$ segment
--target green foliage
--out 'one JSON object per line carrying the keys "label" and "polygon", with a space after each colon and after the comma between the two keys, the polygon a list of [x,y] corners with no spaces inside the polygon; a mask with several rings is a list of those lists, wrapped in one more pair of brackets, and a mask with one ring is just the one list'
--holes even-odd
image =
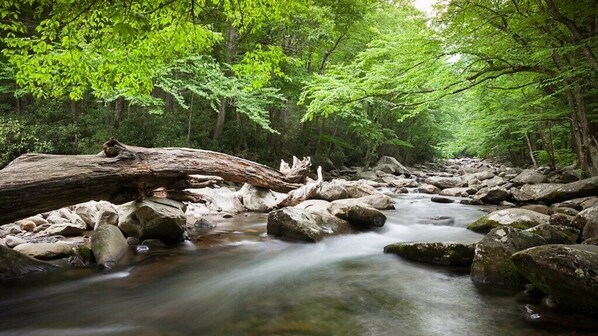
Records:
{"label": "green foliage", "polygon": [[22,154],[33,151],[40,152],[46,152],[51,150],[50,144],[42,140],[38,137],[34,128],[26,125],[16,119],[4,117],[0,117],[0,168],[4,166]]}

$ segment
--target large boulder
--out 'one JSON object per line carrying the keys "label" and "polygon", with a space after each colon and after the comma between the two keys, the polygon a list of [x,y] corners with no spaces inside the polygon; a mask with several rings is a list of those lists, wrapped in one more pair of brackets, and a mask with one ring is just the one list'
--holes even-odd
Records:
{"label": "large boulder", "polygon": [[586,209],[580,212],[576,215],[571,223],[572,226],[579,228],[583,230],[583,234],[582,236],[583,240],[590,239],[588,238],[598,237],[598,206]]}
{"label": "large boulder", "polygon": [[389,174],[399,175],[404,174],[412,174],[412,172],[400,163],[393,157],[388,156],[384,156],[379,159],[377,165],[372,170],[379,170]]}
{"label": "large boulder", "polygon": [[351,225],[346,221],[325,212],[317,212],[305,209],[301,209],[293,207],[286,207],[269,213],[267,223],[267,234],[284,240],[293,241],[316,242],[331,236],[353,232]]}
{"label": "large boulder", "polygon": [[32,273],[48,271],[56,268],[57,266],[37,260],[24,254],[14,251],[11,249],[4,246],[0,245],[0,280],[3,280],[20,277]]}
{"label": "large boulder", "polygon": [[527,229],[542,224],[548,224],[550,217],[534,211],[523,209],[516,209],[507,209],[495,211],[479,219],[475,222],[469,225],[467,228],[475,232],[482,233],[488,233],[494,228],[502,226],[508,226],[520,229]]}
{"label": "large boulder", "polygon": [[540,195],[558,188],[563,185],[559,184],[542,183],[532,185],[528,184],[524,185],[519,188],[511,188],[510,191],[513,196],[514,200],[520,202],[524,202],[537,201],[538,195]]}
{"label": "large boulder", "polygon": [[69,256],[72,252],[71,247],[66,243],[60,242],[55,243],[27,243],[18,245],[13,249],[16,251],[37,259],[53,259],[65,257]]}
{"label": "large boulder", "polygon": [[495,175],[492,171],[488,170],[483,170],[485,171],[482,171],[474,173],[472,177],[480,181],[481,181],[493,178]]}
{"label": "large boulder", "polygon": [[108,268],[111,268],[116,265],[119,260],[125,255],[128,249],[127,241],[119,228],[113,225],[100,225],[93,233],[91,237],[91,249],[98,265]]}
{"label": "large boulder", "polygon": [[346,181],[340,180],[333,180],[330,182],[323,182],[313,198],[329,201],[333,201],[335,200],[349,198],[349,195],[345,185]]}
{"label": "large boulder", "polygon": [[334,201],[329,205],[328,210],[331,214],[347,221],[355,228],[360,230],[365,229],[369,229],[373,227],[382,227],[386,221],[386,217],[382,212],[363,203],[358,200],[352,199],[347,199],[345,200],[340,200]]}
{"label": "large boulder", "polygon": [[485,204],[499,204],[504,201],[510,199],[511,195],[507,190],[501,187],[494,187],[482,192],[475,197],[479,199]]}
{"label": "large boulder", "polygon": [[75,205],[74,213],[78,215],[86,224],[88,228],[93,229],[96,223],[96,217],[97,209],[95,200],[90,202],[82,203]]}
{"label": "large boulder", "polygon": [[201,188],[197,189],[188,189],[192,194],[197,196],[202,199],[200,203],[190,203],[189,212],[199,216],[204,214],[219,213],[226,213],[233,214],[245,212],[245,209],[237,193],[227,188]]}
{"label": "large boulder", "polygon": [[[443,191],[441,190],[437,186],[430,184],[424,184],[424,185],[418,188],[417,187],[417,191],[423,194],[439,194]],[[454,189],[452,188],[447,188],[450,189]]]}
{"label": "large boulder", "polygon": [[459,187],[461,186],[463,182],[462,182],[461,178],[457,177],[432,176],[425,179],[425,183],[433,185],[441,189],[454,188]]}
{"label": "large boulder", "polygon": [[240,197],[244,207],[249,211],[256,212],[267,212],[275,208],[281,200],[282,201],[286,196],[286,194],[276,192],[271,190],[254,186],[246,183],[238,192],[239,197]]}
{"label": "large boulder", "polygon": [[547,178],[545,175],[532,169],[524,169],[520,174],[516,176],[513,180],[514,183],[523,184],[538,184],[546,182]]}
{"label": "large boulder", "polygon": [[421,242],[414,243],[400,243],[384,246],[384,253],[392,253],[412,261],[436,265],[446,266],[469,267],[473,262],[475,244],[448,243],[434,242],[435,243]]}
{"label": "large boulder", "polygon": [[511,256],[516,252],[532,247],[547,244],[546,240],[535,234],[512,227],[498,227],[489,232],[481,241],[476,244],[475,253],[471,269],[471,278],[476,283],[490,285],[496,285],[508,287],[514,287],[519,285],[523,282],[515,266],[511,260]]}
{"label": "large boulder", "polygon": [[347,191],[349,198],[358,198],[371,195],[379,194],[380,193],[372,186],[363,180],[357,181],[350,181],[345,184],[345,188]]}
{"label": "large boulder", "polygon": [[357,201],[365,204],[375,209],[382,210],[386,210],[395,209],[395,200],[391,197],[387,195],[381,194],[370,195],[361,197],[356,199]]}
{"label": "large boulder", "polygon": [[571,227],[547,224],[542,224],[526,230],[527,231],[540,236],[545,239],[548,244],[575,244],[578,239],[580,234],[580,230]]}
{"label": "large boulder", "polygon": [[185,225],[186,221],[184,205],[177,201],[161,198],[148,198],[141,201],[134,201],[124,204],[119,207],[120,218],[118,227],[129,236],[135,237],[141,240],[148,239],[159,239],[166,243],[176,243],[182,241],[185,230]]}
{"label": "large boulder", "polygon": [[101,201],[96,204],[97,211],[96,220],[94,227],[96,229],[102,225],[118,225],[119,221],[119,214],[116,207],[112,204],[105,201]]}
{"label": "large boulder", "polygon": [[593,314],[598,313],[598,267],[598,246],[594,245],[546,245],[527,249],[513,255],[512,260],[518,271],[536,287],[551,297],[553,302],[562,307]]}
{"label": "large boulder", "polygon": [[574,182],[562,185],[557,188],[545,191],[536,195],[535,200],[546,203],[550,203],[550,204],[577,198],[592,196],[598,195],[598,176]]}
{"label": "large boulder", "polygon": [[492,188],[504,185],[506,182],[506,180],[499,176],[498,176],[493,177],[493,178],[485,180],[480,183],[481,187]]}
{"label": "large boulder", "polygon": [[80,223],[78,220],[74,223],[66,222],[68,223],[56,224],[51,225],[44,231],[49,235],[75,236],[80,235],[87,230],[87,225],[80,218]]}

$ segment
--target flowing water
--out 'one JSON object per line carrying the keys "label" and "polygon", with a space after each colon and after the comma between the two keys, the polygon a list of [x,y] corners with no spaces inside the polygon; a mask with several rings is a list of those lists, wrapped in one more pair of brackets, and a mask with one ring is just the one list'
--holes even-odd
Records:
{"label": "flowing water", "polygon": [[492,293],[474,287],[467,273],[412,263],[382,252],[384,245],[405,241],[441,241],[476,242],[482,237],[464,227],[484,214],[481,208],[454,204],[435,204],[422,194],[396,195],[396,210],[387,211],[388,223],[379,231],[337,237],[315,244],[285,243],[265,236],[266,215],[251,215],[221,222],[194,244],[188,243],[176,249],[151,250],[149,254],[140,256],[129,267],[109,272],[99,272],[94,269],[65,269],[0,287],[0,335],[299,335],[580,335],[562,328],[526,321],[523,312],[525,305],[512,293]]}

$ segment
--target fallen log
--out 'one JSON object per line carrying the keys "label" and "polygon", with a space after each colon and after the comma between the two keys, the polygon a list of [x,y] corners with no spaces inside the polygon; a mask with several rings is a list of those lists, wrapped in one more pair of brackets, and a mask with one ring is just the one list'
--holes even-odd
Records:
{"label": "fallen log", "polygon": [[66,155],[26,154],[16,159],[0,171],[0,225],[36,214],[92,200],[105,200],[118,204],[152,195],[155,189],[163,187],[169,189],[177,185],[183,188],[193,185],[194,178],[188,175],[205,175],[236,183],[245,183],[282,192],[288,192],[303,186],[298,181],[306,180],[297,174],[298,170],[303,171],[306,176],[310,169],[289,169],[289,175],[266,166],[247,160],[229,155],[212,151],[184,148],[147,148],[124,145],[113,138],[103,145],[104,150],[99,155]]}

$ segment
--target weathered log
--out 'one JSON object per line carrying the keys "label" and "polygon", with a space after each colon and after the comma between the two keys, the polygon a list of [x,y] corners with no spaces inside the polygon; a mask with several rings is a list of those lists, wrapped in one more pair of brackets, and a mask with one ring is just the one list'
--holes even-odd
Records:
{"label": "weathered log", "polygon": [[161,187],[168,187],[189,179],[189,175],[198,174],[216,176],[233,183],[247,183],[281,192],[286,192],[301,187],[296,170],[289,171],[290,176],[271,168],[248,160],[217,152],[184,148],[147,148],[124,145],[111,138],[104,146],[103,152],[97,155],[64,155],[30,154],[21,156],[0,171],[0,224],[9,222],[47,211],[91,200],[106,200],[118,204],[152,195],[154,190]]}

